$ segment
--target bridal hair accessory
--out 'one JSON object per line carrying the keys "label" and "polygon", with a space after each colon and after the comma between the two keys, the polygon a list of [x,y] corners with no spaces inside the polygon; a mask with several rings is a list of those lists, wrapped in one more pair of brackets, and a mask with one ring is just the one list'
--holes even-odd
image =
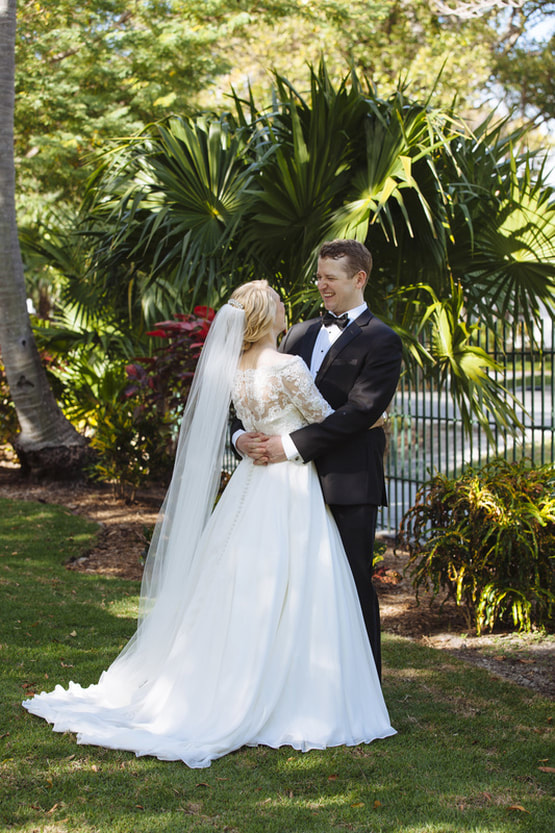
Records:
{"label": "bridal hair accessory", "polygon": [[244,305],[239,301],[235,299],[231,298],[227,303],[232,306],[238,309],[243,310],[244,310]]}

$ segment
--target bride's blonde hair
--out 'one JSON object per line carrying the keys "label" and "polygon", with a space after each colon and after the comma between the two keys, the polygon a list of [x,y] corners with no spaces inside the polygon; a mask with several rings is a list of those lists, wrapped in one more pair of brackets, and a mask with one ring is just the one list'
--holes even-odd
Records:
{"label": "bride's blonde hair", "polygon": [[231,295],[230,302],[236,301],[245,310],[245,329],[243,339],[243,352],[247,351],[253,344],[271,332],[274,323],[276,312],[276,306],[275,301],[269,291],[269,283],[265,280],[255,280],[237,287]]}

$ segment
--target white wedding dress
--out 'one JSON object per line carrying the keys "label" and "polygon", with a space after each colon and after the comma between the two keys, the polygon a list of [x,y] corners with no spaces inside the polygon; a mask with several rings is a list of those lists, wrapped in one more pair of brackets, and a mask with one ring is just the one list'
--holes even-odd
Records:
{"label": "white wedding dress", "polygon": [[[383,698],[351,573],[334,521],[324,502],[314,464],[283,463],[257,467],[247,458],[239,464],[203,531],[185,587],[179,588],[179,606],[165,613],[168,624],[164,637],[142,647],[137,655],[124,651],[96,684],[84,689],[74,682],[23,702],[26,710],[51,722],[55,731],[76,731],[78,742],[125,750],[200,767],[244,745],[291,746],[299,750],[365,743],[394,734]],[[301,358],[280,355],[275,366],[237,372],[233,390],[233,403],[246,429],[279,435],[324,418],[331,410],[320,396]]]}

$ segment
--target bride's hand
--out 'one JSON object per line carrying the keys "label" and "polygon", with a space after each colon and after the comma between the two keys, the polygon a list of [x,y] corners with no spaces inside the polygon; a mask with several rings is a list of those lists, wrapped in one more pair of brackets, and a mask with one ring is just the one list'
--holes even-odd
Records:
{"label": "bride's hand", "polygon": [[275,463],[287,461],[287,458],[283,448],[283,444],[280,436],[278,435],[265,437],[262,448],[263,448],[263,453],[266,463]]}
{"label": "bride's hand", "polygon": [[266,465],[268,461],[264,448],[264,441],[268,439],[266,435],[258,432],[245,432],[236,440],[236,447],[241,455],[250,457],[258,465]]}

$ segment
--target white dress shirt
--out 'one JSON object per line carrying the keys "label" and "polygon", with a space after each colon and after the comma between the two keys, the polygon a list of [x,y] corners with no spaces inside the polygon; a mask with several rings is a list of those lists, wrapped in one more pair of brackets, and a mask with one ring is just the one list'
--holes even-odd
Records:
{"label": "white dress shirt", "polygon": [[[316,339],[311,358],[310,367],[311,375],[315,378],[330,348],[343,332],[341,328],[333,324],[326,326],[322,325]],[[284,451],[288,460],[294,462],[302,463],[304,462],[289,434],[281,436]],[[365,303],[347,311],[349,322],[348,326],[365,311],[367,307]]]}

